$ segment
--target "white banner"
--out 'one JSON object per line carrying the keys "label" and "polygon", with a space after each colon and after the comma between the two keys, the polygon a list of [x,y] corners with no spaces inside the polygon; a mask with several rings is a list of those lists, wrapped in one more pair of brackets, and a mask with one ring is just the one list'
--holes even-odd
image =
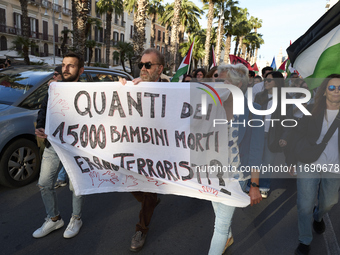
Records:
{"label": "white banner", "polygon": [[[228,205],[244,207],[250,203],[249,196],[242,191],[237,180],[230,178],[231,173],[226,171],[228,164],[228,138],[227,125],[213,126],[213,119],[226,119],[225,111],[221,104],[229,95],[225,88],[214,95],[221,98],[220,102],[212,97],[206,96],[207,88],[200,84],[178,83],[141,83],[137,86],[129,82],[124,86],[119,83],[80,83],[51,83],[49,91],[49,97],[45,133],[59,156],[73,184],[77,195],[117,191],[119,192],[144,191],[165,194],[174,194],[221,202]],[[202,116],[201,101],[202,95],[205,96],[206,114]]]}

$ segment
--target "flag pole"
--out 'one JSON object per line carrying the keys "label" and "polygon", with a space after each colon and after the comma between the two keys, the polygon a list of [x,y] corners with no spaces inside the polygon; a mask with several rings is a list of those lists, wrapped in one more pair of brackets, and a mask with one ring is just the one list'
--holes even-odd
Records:
{"label": "flag pole", "polygon": [[[190,70],[192,60],[193,56],[193,50],[195,49],[192,49],[191,59],[190,59],[188,68],[187,73],[188,74]],[[194,41],[195,43],[195,39],[194,37]]]}

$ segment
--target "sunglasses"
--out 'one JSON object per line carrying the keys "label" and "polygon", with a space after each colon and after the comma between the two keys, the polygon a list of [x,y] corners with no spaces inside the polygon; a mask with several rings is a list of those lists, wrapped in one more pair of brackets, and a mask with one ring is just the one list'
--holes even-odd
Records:
{"label": "sunglasses", "polygon": [[329,85],[328,88],[329,91],[335,91],[335,90],[337,87],[340,92],[340,85],[338,86],[333,85]]}
{"label": "sunglasses", "polygon": [[273,81],[275,79],[265,78],[264,81],[265,82],[269,83]]}
{"label": "sunglasses", "polygon": [[218,73],[215,73],[214,76],[216,79],[218,77]]}
{"label": "sunglasses", "polygon": [[144,65],[146,69],[150,69],[152,66],[153,65],[161,65],[159,64],[153,64],[150,62],[143,63],[142,62],[138,63],[139,70],[140,69],[142,69]]}
{"label": "sunglasses", "polygon": [[53,76],[57,76],[62,74],[56,73],[54,73]]}

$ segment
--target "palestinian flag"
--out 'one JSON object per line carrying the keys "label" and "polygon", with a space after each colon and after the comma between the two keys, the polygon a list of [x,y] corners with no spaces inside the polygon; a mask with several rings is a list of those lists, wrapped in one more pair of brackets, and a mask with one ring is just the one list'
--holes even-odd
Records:
{"label": "palestinian flag", "polygon": [[252,65],[252,69],[257,75],[259,71],[259,70],[256,63],[254,63],[253,67]]}
{"label": "palestinian flag", "polygon": [[190,63],[191,63],[191,59],[194,45],[195,40],[194,40],[191,45],[187,53],[177,71],[171,80],[171,82],[178,82],[181,76],[182,76],[188,72]]}
{"label": "palestinian flag", "polygon": [[288,59],[286,59],[280,66],[278,70],[279,72],[284,73],[286,70],[286,64]]}
{"label": "palestinian flag", "polygon": [[333,73],[340,73],[340,14],[340,1],[328,11],[303,35],[294,42],[291,46],[287,48],[287,52],[294,68],[298,70],[300,74],[303,78],[314,78],[306,80],[310,89],[313,89],[319,86],[324,78]]}

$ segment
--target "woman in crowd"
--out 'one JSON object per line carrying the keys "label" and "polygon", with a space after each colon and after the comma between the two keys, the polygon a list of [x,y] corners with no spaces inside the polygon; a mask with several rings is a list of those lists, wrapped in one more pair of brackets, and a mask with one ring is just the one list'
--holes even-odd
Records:
{"label": "woman in crowd", "polygon": [[[258,186],[259,182],[259,174],[255,169],[260,166],[262,157],[263,150],[264,132],[263,127],[252,128],[247,125],[231,125],[229,120],[233,119],[233,121],[247,123],[249,118],[260,118],[250,113],[247,104],[247,100],[244,100],[245,104],[245,108],[244,115],[233,115],[233,97],[231,93],[228,98],[223,104],[226,111],[228,122],[229,151],[228,158],[229,165],[238,170],[232,176],[239,181],[241,188],[245,188],[246,180],[251,179],[251,187],[249,193],[251,205],[259,203],[262,199]],[[230,228],[235,207],[216,202],[212,202],[213,207],[215,214],[215,218],[214,231],[210,246],[209,255],[221,255],[225,250],[229,246],[233,243],[233,239]],[[248,69],[241,63],[236,65],[223,65],[218,67],[218,75],[219,79],[224,79],[225,83],[232,84],[240,88],[245,93],[248,83]],[[252,171],[244,172],[239,171],[241,166],[250,166]],[[260,109],[259,105],[253,107]]]}
{"label": "woman in crowd", "polygon": [[205,78],[206,74],[206,70],[203,68],[198,68],[200,69],[196,69],[196,72],[195,70],[193,78],[195,78],[197,82],[198,81],[200,82]]}
{"label": "woman in crowd", "polygon": [[[273,88],[277,88],[277,103],[276,110],[271,114],[265,115],[264,118],[265,135],[264,144],[263,160],[262,161],[263,166],[273,166],[275,161],[276,156],[278,152],[282,152],[287,145],[287,141],[289,137],[291,131],[291,127],[282,127],[281,120],[286,119],[293,119],[292,108],[290,104],[287,108],[287,116],[281,116],[281,89],[284,85],[284,76],[279,72],[275,71],[267,74],[266,78],[264,80],[264,91],[257,94],[255,98],[255,102],[261,105],[261,110],[267,110],[272,108],[273,98]],[[263,198],[267,198],[268,194],[270,190],[270,181],[271,173],[272,172],[268,171],[261,175],[260,184],[260,191]],[[272,119],[278,119],[281,121],[269,121]],[[287,123],[284,125],[288,126],[292,123]]]}
{"label": "woman in crowd", "polygon": [[193,77],[189,74],[185,74],[183,77],[182,82],[190,82],[192,78]]}
{"label": "woman in crowd", "polygon": [[212,82],[215,82],[215,79],[219,78],[218,77],[218,67],[216,66],[212,68],[211,68],[205,77],[206,78],[210,80],[210,78]]}

